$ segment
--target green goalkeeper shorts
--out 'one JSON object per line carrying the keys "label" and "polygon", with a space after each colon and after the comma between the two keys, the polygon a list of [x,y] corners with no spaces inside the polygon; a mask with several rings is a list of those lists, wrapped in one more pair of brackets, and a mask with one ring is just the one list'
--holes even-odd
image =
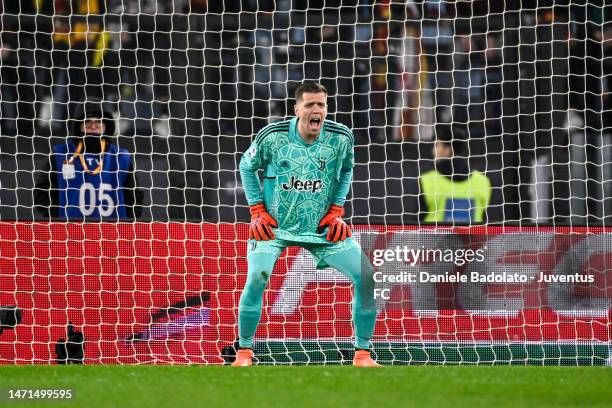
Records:
{"label": "green goalkeeper shorts", "polygon": [[279,239],[264,241],[248,240],[247,258],[256,254],[267,254],[277,260],[285,248],[292,246],[302,247],[311,253],[315,259],[317,265],[317,269],[323,269],[328,267],[324,260],[329,256],[338,253],[351,250],[361,251],[359,244],[350,237],[345,240],[335,243],[309,243]]}

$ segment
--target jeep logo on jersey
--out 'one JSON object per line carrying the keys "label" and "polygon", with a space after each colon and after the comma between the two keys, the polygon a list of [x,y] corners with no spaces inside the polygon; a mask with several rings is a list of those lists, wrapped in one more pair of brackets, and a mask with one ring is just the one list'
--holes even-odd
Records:
{"label": "jeep logo on jersey", "polygon": [[282,183],[282,189],[288,191],[293,189],[297,191],[310,191],[313,193],[320,191],[323,185],[323,181],[319,179],[313,180],[305,180],[307,181],[300,180],[292,176],[289,183]]}

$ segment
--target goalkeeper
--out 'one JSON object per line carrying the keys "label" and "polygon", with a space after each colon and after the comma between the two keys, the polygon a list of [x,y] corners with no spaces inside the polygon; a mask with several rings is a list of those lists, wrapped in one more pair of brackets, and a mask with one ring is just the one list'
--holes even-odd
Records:
{"label": "goalkeeper", "polygon": [[[353,366],[379,366],[371,357],[369,349],[376,319],[376,307],[374,297],[373,267],[351,236],[350,230],[341,217],[345,214],[343,206],[351,185],[354,162],[354,139],[351,131],[345,126],[325,119],[327,112],[327,89],[318,83],[305,82],[296,89],[295,118],[268,125],[260,131],[240,162],[240,172],[251,214],[248,249],[248,276],[240,299],[238,325],[240,346],[233,366],[248,366],[252,364],[253,340],[261,315],[264,290],[278,258],[287,246],[300,246],[308,250],[317,260],[317,268],[333,267],[349,277],[354,287],[352,308],[356,349]],[[263,192],[257,172],[263,168]]]}

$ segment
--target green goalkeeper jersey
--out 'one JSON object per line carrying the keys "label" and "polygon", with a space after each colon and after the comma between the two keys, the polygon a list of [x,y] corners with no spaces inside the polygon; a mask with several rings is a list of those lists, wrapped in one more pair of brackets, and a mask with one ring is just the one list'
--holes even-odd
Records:
{"label": "green goalkeeper jersey", "polygon": [[[265,127],[258,133],[250,147],[242,157],[240,164],[240,173],[248,204],[252,205],[264,202],[267,210],[278,221],[278,228],[275,232],[277,238],[293,241],[311,243],[326,243],[325,232],[317,234],[317,226],[332,204],[343,206],[351,185],[354,163],[354,138],[352,133],[346,126],[329,120],[325,120],[319,137],[311,144],[306,143],[297,132],[297,117],[290,120],[271,124]],[[263,170],[263,192],[258,173],[259,169]]]}

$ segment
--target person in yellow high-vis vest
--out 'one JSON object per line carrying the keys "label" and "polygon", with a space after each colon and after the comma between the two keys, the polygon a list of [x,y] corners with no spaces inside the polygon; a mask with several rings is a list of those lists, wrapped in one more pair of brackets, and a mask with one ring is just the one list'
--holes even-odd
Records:
{"label": "person in yellow high-vis vest", "polygon": [[470,224],[486,222],[486,209],[489,204],[492,192],[490,180],[486,175],[478,171],[470,171],[467,157],[468,151],[466,138],[457,130],[453,131],[451,125],[444,124],[436,126],[436,140],[433,150],[435,168],[422,174],[419,179],[420,193],[420,220],[427,223]]}

